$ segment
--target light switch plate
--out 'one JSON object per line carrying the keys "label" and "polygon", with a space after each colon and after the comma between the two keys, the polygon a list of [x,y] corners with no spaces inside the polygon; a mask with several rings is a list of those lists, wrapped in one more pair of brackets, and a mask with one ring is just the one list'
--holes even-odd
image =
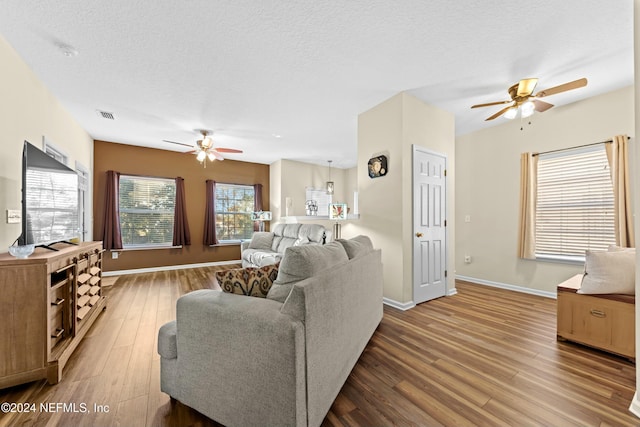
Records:
{"label": "light switch plate", "polygon": [[19,210],[15,210],[7,209],[7,224],[21,223],[21,211]]}

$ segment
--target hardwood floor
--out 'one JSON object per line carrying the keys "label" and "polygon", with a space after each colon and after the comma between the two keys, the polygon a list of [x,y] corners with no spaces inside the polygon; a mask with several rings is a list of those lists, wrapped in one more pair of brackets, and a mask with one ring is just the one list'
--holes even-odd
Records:
{"label": "hardwood floor", "polygon": [[[573,344],[555,341],[555,300],[465,283],[458,281],[458,295],[432,301],[405,312],[385,307],[384,319],[337,398],[322,425],[331,426],[638,426],[640,421],[627,411],[635,389],[635,366],[627,360]],[[52,387],[40,381],[0,391],[0,401],[36,405],[21,413],[0,414],[0,425],[51,426],[218,426],[215,422],[179,403],[174,403],[159,389],[159,357],[156,351],[157,329],[175,316],[175,301],[180,295],[197,289],[215,287],[212,275],[215,267],[120,276],[107,291],[109,305],[66,365],[61,383]]]}

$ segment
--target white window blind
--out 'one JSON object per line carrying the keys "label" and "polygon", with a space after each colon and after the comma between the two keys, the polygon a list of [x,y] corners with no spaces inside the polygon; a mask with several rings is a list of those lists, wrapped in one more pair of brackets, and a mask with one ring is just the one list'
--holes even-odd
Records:
{"label": "white window blind", "polygon": [[311,200],[315,201],[318,207],[317,214],[319,216],[329,216],[329,206],[332,202],[332,195],[327,194],[326,188],[320,189],[315,189],[311,187],[306,187],[305,190],[306,200]]}
{"label": "white window blind", "polygon": [[121,174],[119,188],[119,209],[122,240],[124,247],[144,247],[171,246],[173,239],[175,196],[176,189],[175,180],[162,178],[128,176]]}
{"label": "white window blind", "polygon": [[536,256],[543,258],[560,258],[580,260],[584,258],[585,250],[604,250],[610,245],[615,244],[614,225],[614,199],[611,179],[605,150],[603,144],[539,156],[538,162],[536,229]]}

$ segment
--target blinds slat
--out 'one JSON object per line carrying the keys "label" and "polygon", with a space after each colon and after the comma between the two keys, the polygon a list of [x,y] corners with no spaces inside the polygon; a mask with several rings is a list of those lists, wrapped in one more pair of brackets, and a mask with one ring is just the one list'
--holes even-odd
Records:
{"label": "blinds slat", "polygon": [[604,250],[610,245],[615,244],[614,225],[613,221],[614,205],[613,192],[607,159],[604,147],[589,152],[573,153],[547,158],[539,158],[538,173],[536,227],[536,253],[551,255],[584,255],[585,250]]}

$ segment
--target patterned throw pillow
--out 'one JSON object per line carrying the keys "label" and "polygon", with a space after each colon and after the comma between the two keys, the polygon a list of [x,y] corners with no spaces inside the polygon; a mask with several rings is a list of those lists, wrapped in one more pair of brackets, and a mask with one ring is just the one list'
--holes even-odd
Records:
{"label": "patterned throw pillow", "polygon": [[215,275],[218,282],[224,292],[257,297],[265,298],[274,281],[277,277],[279,263],[258,268],[235,269],[216,272]]}

